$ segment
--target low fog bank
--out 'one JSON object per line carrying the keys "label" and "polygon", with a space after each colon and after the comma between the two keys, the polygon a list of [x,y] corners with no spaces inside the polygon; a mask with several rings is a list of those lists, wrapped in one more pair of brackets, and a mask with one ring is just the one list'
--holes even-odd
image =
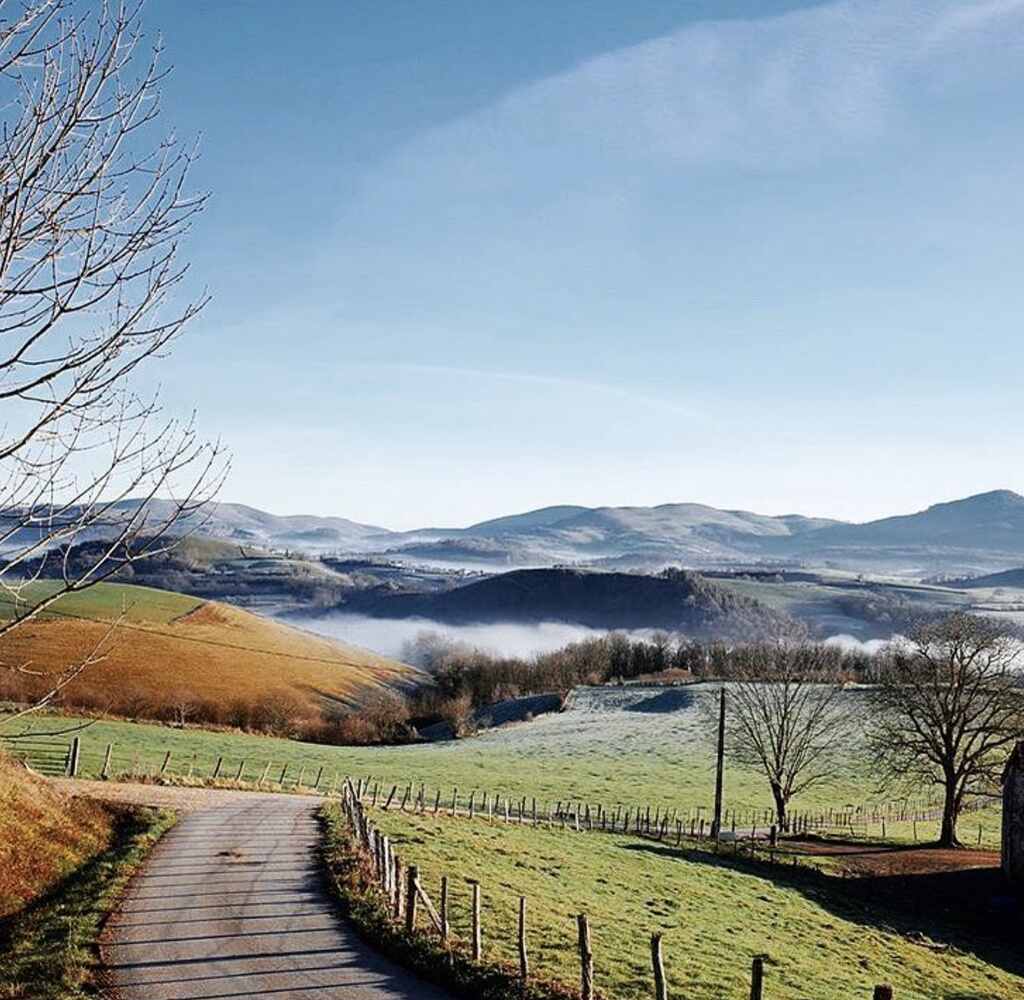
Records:
{"label": "low fog bank", "polygon": [[[383,619],[351,614],[301,618],[289,616],[287,620],[301,628],[370,650],[382,655],[411,662],[417,644],[442,639],[446,644],[472,647],[497,656],[529,657],[554,651],[574,642],[607,635],[609,631],[563,622],[546,622],[537,624],[507,623],[455,625],[422,618],[408,619]],[[875,639],[864,641],[847,634],[829,636],[824,642],[851,652],[856,651],[872,654],[881,651],[890,640]],[[649,639],[656,630],[639,630],[625,633],[633,639]]]}
{"label": "low fog bank", "polygon": [[895,634],[887,639],[879,639],[863,640],[848,634],[837,634],[824,639],[824,644],[838,647],[846,652],[859,652],[869,655],[874,655],[881,652],[894,641],[902,641],[903,637]]}
{"label": "low fog bank", "polygon": [[606,630],[597,630],[569,623],[553,622],[534,624],[505,623],[470,625],[453,625],[426,619],[382,619],[350,614],[306,618],[289,617],[288,621],[298,627],[368,649],[381,655],[401,659],[410,646],[427,634],[439,635],[451,643],[469,646],[500,656],[529,656],[553,651],[580,640],[607,634]]}

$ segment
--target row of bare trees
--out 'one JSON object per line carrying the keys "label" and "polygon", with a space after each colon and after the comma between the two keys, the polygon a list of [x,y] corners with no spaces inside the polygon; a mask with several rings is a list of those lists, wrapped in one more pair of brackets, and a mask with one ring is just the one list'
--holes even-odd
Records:
{"label": "row of bare trees", "polygon": [[[161,46],[144,36],[138,0],[78,4],[55,0],[0,0],[0,552],[0,599],[15,611],[0,622],[0,671],[10,677],[45,676],[10,652],[3,639],[68,593],[88,588],[125,565],[161,550],[185,529],[197,527],[227,468],[220,445],[201,439],[191,418],[182,421],[163,412],[158,397],[139,391],[139,373],[166,350],[208,301],[204,292],[189,292],[179,246],[206,201],[187,187],[195,150],[160,128]],[[50,704],[76,677],[103,657],[103,645],[49,675],[43,691],[24,712]],[[87,564],[72,566],[58,557],[40,558],[96,536],[104,540]],[[33,575],[59,581],[45,588],[33,587]]]}
{"label": "row of bare trees", "polygon": [[[876,658],[865,686],[844,685],[820,645],[793,636],[742,648],[730,660],[723,678],[727,683],[726,747],[729,758],[763,773],[771,789],[779,828],[787,829],[787,811],[792,798],[834,778],[855,754],[868,754],[881,789],[935,787],[941,790],[943,805],[940,845],[958,846],[957,823],[969,795],[994,789],[1009,748],[1024,735],[1024,692],[1016,666],[1021,647],[1018,639],[993,621],[958,612],[942,620],[921,625]],[[709,710],[709,732],[714,728]]]}

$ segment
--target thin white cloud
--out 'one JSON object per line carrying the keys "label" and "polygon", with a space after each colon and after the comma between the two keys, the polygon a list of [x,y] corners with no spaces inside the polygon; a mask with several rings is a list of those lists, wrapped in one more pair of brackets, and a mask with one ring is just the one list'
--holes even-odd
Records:
{"label": "thin white cloud", "polygon": [[852,0],[764,19],[705,23],[589,60],[561,74],[516,89],[488,109],[417,137],[385,170],[385,175],[423,178],[438,170],[471,187],[499,185],[524,170],[524,155],[549,160],[554,152],[575,151],[590,169],[599,169],[600,158],[684,164],[729,163],[762,170],[806,165],[894,135],[906,124],[913,88],[930,75],[941,77],[961,57],[969,62],[953,76],[972,80],[1019,70],[1020,42],[1024,35],[1024,1],[1000,0],[984,3]]}
{"label": "thin white cloud", "polygon": [[349,371],[398,372],[415,375],[452,377],[523,385],[542,390],[552,388],[591,395],[603,395],[647,409],[692,419],[706,418],[706,410],[690,406],[652,394],[609,384],[564,376],[506,371],[448,365],[405,363],[359,364],[345,366]]}

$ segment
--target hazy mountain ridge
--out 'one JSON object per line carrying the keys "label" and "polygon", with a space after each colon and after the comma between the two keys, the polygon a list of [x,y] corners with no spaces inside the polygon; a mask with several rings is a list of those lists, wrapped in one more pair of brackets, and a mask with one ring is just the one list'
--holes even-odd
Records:
{"label": "hazy mountain ridge", "polygon": [[[771,516],[692,503],[675,503],[649,507],[606,507],[556,506],[488,520],[463,528],[428,528],[399,532],[342,518],[307,515],[278,516],[242,504],[220,503],[180,527],[237,544],[320,553],[386,553],[421,562],[430,560],[538,566],[572,563],[645,568],[671,564],[707,568],[761,563],[836,567],[925,575],[942,572],[968,577],[1019,567],[1024,559],[1024,497],[1007,490],[999,490],[933,505],[923,511],[858,524],[795,514]],[[148,513],[156,521],[169,509],[166,501],[152,501]],[[120,509],[131,512],[140,502],[126,500]]]}

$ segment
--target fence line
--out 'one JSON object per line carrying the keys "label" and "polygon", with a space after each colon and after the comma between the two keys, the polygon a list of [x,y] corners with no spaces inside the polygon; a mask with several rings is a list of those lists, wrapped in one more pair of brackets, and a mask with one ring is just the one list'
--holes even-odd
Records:
{"label": "fence line", "polygon": [[[354,783],[345,777],[339,800],[351,835],[360,856],[373,874],[375,884],[392,922],[409,937],[424,934],[437,934],[440,941],[449,947],[459,947],[461,943],[452,937],[448,917],[449,895],[449,877],[442,874],[439,909],[422,885],[418,866],[410,863],[407,867],[392,849],[390,840],[370,820],[362,800],[363,782]],[[590,920],[588,914],[577,914],[576,919],[580,1000],[593,1000],[595,994],[594,953]],[[471,883],[472,902],[469,952],[473,962],[484,961],[484,932],[481,910],[482,885],[474,879]],[[655,1000],[667,1000],[667,986],[661,933],[650,935],[651,974]],[[526,914],[528,905],[527,897],[520,895],[516,945],[520,956],[519,979],[525,985],[529,976]],[[765,976],[765,956],[751,958],[750,1000],[763,1000]],[[878,984],[873,990],[873,1000],[893,1000],[892,987]],[[424,926],[419,917],[421,905],[429,917],[429,926]]]}
{"label": "fence line", "polygon": [[[408,812],[464,816],[518,824],[545,825],[566,830],[626,833],[704,840],[711,834],[711,810],[703,805],[684,809],[656,804],[606,804],[575,800],[541,801],[536,797],[473,789],[467,796],[454,787],[450,795],[440,789],[429,790],[423,782],[386,782],[368,777],[355,780],[354,786],[360,801]],[[307,762],[252,756],[219,755],[168,749],[148,754],[107,743],[101,753],[100,778],[155,779],[172,777],[252,785],[256,787],[326,794],[337,792],[341,773],[316,760]],[[841,834],[855,839],[878,835],[885,841],[893,824],[909,824],[918,840],[917,824],[938,821],[943,811],[936,798],[905,798],[881,803],[851,804],[790,812],[783,834]],[[0,737],[0,743],[41,773],[76,775],[80,769],[81,739],[66,741],[25,738],[16,740]],[[727,809],[723,816],[722,839],[765,841],[777,819],[770,808]],[[983,794],[968,800],[964,812],[981,810],[989,804]]]}
{"label": "fence line", "polygon": [[0,748],[13,758],[22,762],[39,773],[49,776],[76,776],[79,768],[80,740],[78,736],[68,740],[27,735],[23,737],[0,736]]}

